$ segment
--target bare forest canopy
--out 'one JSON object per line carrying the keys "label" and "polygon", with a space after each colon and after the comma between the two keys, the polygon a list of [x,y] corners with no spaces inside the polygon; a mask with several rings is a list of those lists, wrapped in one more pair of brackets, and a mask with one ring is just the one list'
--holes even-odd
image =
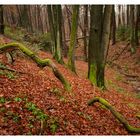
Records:
{"label": "bare forest canopy", "polygon": [[[4,8],[4,21],[6,25],[14,27],[22,26],[26,28],[28,31],[35,32],[48,32],[50,31],[47,13],[47,5],[5,5]],[[130,5],[116,5],[114,6],[115,10],[115,16],[116,24],[117,28],[119,25],[130,25],[130,16],[131,14]],[[62,13],[64,21],[63,20],[65,26],[66,38],[69,39],[69,32],[70,32],[68,27],[71,21],[72,11],[72,6],[70,5],[62,5]],[[84,5],[80,5],[79,16],[79,32],[78,37],[82,36],[84,30],[83,25],[84,27],[84,24],[85,6],[86,6],[90,7],[88,5]],[[139,9],[139,5],[135,5],[134,8],[134,21],[138,20],[137,19],[137,12]],[[88,8],[88,18],[90,17],[90,13]],[[88,22],[88,27],[90,23],[91,22]]]}

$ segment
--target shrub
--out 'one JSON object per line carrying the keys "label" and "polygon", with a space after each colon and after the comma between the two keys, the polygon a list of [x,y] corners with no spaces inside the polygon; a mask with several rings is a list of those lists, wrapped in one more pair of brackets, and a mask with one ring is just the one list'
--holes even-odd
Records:
{"label": "shrub", "polygon": [[116,33],[116,36],[119,41],[126,41],[130,40],[131,30],[131,28],[125,25],[121,26],[119,26]]}
{"label": "shrub", "polygon": [[40,41],[40,45],[43,49],[47,51],[51,51],[52,41],[51,42],[51,37],[50,33],[45,33],[41,35],[40,35],[39,39]]}

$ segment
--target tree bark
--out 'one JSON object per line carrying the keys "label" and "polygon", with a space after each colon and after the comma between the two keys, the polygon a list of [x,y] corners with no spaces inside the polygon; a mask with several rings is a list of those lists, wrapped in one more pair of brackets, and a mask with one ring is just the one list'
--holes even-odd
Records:
{"label": "tree bark", "polygon": [[47,11],[49,24],[51,36],[52,44],[52,53],[54,56],[55,45],[56,47],[55,34],[55,30],[53,24],[54,26],[53,22],[53,18],[52,9],[51,5],[47,5]]}
{"label": "tree bark", "polygon": [[136,49],[136,45],[135,36],[135,24],[134,11],[134,5],[131,5],[130,8],[130,13],[131,27],[131,42],[130,40],[131,44],[131,47],[133,51],[131,52],[134,53],[135,53]]}
{"label": "tree bark", "polygon": [[59,63],[63,64],[64,62],[62,58],[62,50],[63,46],[62,37],[62,12],[61,5],[57,5],[57,20],[56,18],[57,22],[56,20],[57,24],[56,22],[57,26],[56,28],[57,32],[56,30],[57,34],[56,37],[57,35],[57,42],[56,40],[57,44],[57,46],[56,55],[57,53],[56,57],[57,55],[56,59]]}
{"label": "tree bark", "polygon": [[77,5],[73,6],[73,8],[72,21],[72,25],[70,39],[70,43],[68,55],[68,65],[69,69],[75,73],[76,73],[75,64],[75,57],[74,59],[75,55],[75,51],[76,41],[76,37],[78,26],[78,21],[79,9],[79,5]]}
{"label": "tree bark", "polygon": [[[88,30],[88,5],[84,5],[84,36],[87,36]],[[87,38],[85,38],[83,39],[84,43],[84,50],[85,60],[87,63],[88,58],[87,57],[87,44],[88,46]]]}
{"label": "tree bark", "polygon": [[90,27],[89,44],[88,49],[89,47],[88,53],[89,51],[88,58],[88,77],[92,83],[103,89],[105,89],[104,77],[104,73],[106,61],[106,59],[108,51],[109,43],[111,18],[112,7],[111,5],[107,5],[106,4],[105,9],[103,14],[103,5],[94,5],[96,6],[91,6],[91,9],[90,14],[91,12]]}
{"label": "tree bark", "polygon": [[98,64],[100,63],[96,60],[99,59],[99,53],[101,37],[102,18],[102,14],[103,6],[101,5],[92,5],[90,8],[90,30],[89,37],[88,54],[88,77],[92,84],[98,85],[97,84],[97,64]]}
{"label": "tree bark", "polygon": [[139,30],[140,16],[140,5],[136,5],[136,17],[135,30],[135,42],[137,47],[139,44],[139,39],[138,34]]}
{"label": "tree bark", "polygon": [[112,114],[116,117],[116,119],[120,121],[120,123],[122,123],[126,130],[131,133],[140,133],[140,128],[136,128],[130,125],[128,121],[118,112],[116,110],[112,105],[103,98],[99,97],[95,97],[89,101],[88,104],[90,106],[97,102],[101,103],[103,105],[108,109],[110,110]]}
{"label": "tree bark", "polygon": [[3,34],[4,34],[4,23],[3,10],[3,5],[0,5],[0,33]]}
{"label": "tree bark", "polygon": [[112,13],[112,44],[113,46],[116,42],[116,25],[115,12],[115,8],[113,4]]}

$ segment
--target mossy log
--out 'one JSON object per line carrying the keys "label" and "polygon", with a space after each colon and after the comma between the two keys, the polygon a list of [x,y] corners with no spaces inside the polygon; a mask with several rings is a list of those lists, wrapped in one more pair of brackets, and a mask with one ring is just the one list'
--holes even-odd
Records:
{"label": "mossy log", "polygon": [[53,62],[49,59],[42,59],[35,55],[36,54],[22,44],[20,43],[8,43],[10,44],[5,44],[0,46],[0,50],[4,50],[2,51],[9,49],[9,48],[13,48],[13,49],[17,48],[32,59],[33,61],[37,63],[39,67],[43,67],[47,66],[51,67],[54,74],[61,82],[64,86],[64,88],[68,91],[70,91],[71,87],[70,84],[64,77]]}
{"label": "mossy log", "polygon": [[120,121],[128,132],[133,133],[140,133],[140,128],[136,128],[130,125],[128,121],[118,112],[117,112],[113,106],[108,102],[104,99],[100,97],[96,97],[92,99],[88,102],[88,105],[92,105],[96,102],[98,102],[105,106],[106,108],[110,110],[113,115]]}

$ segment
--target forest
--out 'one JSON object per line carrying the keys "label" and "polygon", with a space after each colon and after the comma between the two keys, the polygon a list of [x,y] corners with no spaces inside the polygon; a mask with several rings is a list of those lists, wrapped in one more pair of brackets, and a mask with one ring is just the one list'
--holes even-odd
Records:
{"label": "forest", "polygon": [[41,4],[39,5],[0,5],[0,135],[140,135],[140,5],[60,5],[49,5]]}

